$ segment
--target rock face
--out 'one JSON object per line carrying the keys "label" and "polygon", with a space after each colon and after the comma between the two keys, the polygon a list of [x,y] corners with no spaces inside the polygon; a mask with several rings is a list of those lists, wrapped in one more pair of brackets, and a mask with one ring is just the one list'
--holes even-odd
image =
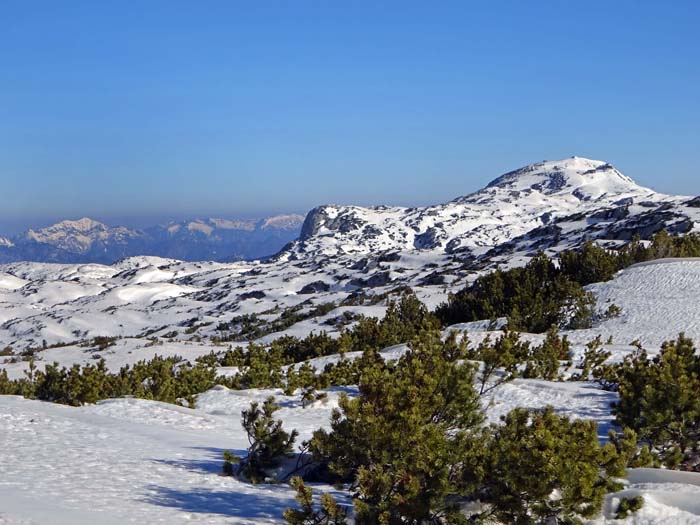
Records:
{"label": "rock face", "polygon": [[169,223],[139,230],[122,227],[112,227],[91,219],[67,220],[39,230],[32,229],[12,239],[0,238],[0,262],[26,261],[49,262],[84,263],[92,262],[111,263],[128,256],[149,255],[189,260],[239,260],[260,258],[274,254],[287,243],[297,238],[303,217],[299,215],[282,215],[256,220],[230,220],[217,218]]}
{"label": "rock face", "polygon": [[339,208],[328,206],[321,206],[311,210],[307,215],[303,224],[299,239],[303,241],[310,239],[315,236],[322,235],[327,231],[336,231],[342,233],[349,233],[361,229],[364,222],[350,213],[338,213]]}

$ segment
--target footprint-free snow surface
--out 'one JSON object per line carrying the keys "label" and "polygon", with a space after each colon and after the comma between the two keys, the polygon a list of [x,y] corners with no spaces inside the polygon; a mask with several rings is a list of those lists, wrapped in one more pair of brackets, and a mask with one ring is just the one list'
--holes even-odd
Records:
{"label": "footprint-free snow surface", "polygon": [[[215,390],[203,395],[202,408],[195,410],[150,401],[131,399],[110,400],[96,405],[76,408],[6,396],[0,399],[0,524],[109,524],[132,523],[152,524],[201,523],[212,524],[279,523],[282,511],[293,504],[293,494],[286,485],[251,485],[220,475],[224,448],[241,453],[248,444],[240,430],[239,413],[254,399],[263,400],[268,391],[238,392]],[[285,407],[280,413],[287,426],[298,428],[307,437],[317,423],[328,419],[333,398],[327,405],[301,409],[296,399],[280,398]]]}

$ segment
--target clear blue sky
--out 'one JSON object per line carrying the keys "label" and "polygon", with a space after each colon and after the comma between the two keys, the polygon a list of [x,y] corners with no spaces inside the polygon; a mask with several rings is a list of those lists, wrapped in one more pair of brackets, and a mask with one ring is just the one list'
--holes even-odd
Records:
{"label": "clear blue sky", "polygon": [[395,1],[146,1],[141,2],[4,0],[0,7],[0,233],[61,217],[93,216],[119,222],[200,215],[254,215],[288,210],[301,211],[326,202],[420,204],[444,201],[479,188],[500,173],[534,161],[578,155],[610,161],[639,182],[670,193],[700,194],[700,1]]}

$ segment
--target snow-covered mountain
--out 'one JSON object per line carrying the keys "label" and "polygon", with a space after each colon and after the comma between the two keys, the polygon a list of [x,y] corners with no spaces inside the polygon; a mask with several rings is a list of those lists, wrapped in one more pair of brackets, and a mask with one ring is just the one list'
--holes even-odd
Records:
{"label": "snow-covered mountain", "polygon": [[664,226],[675,232],[687,232],[698,225],[700,200],[664,195],[638,185],[608,163],[576,157],[563,160],[533,164],[498,177],[484,189],[443,204],[420,208],[386,207],[321,206],[313,210],[305,220],[299,241],[283,255],[290,257],[314,254],[336,255],[349,254],[370,254],[385,251],[428,251],[436,253],[483,255],[507,243],[544,237],[548,243],[575,242],[582,236],[609,239],[629,239],[632,230],[646,236]]}
{"label": "snow-covered mountain", "polygon": [[89,218],[82,218],[78,220],[66,220],[38,230],[31,229],[14,239],[12,246],[4,258],[18,260],[32,260],[52,262],[65,262],[92,261],[109,262],[133,254],[132,250],[137,246],[141,249],[146,245],[147,238],[142,232],[123,227],[111,227]]}
{"label": "snow-covered mountain", "polygon": [[200,219],[190,221],[174,222],[149,228],[144,231],[150,238],[151,249],[138,255],[155,255],[185,260],[217,260],[226,261],[255,259],[273,255],[289,242],[298,237],[304,217],[297,214],[285,214],[260,219],[234,220],[216,218]]}
{"label": "snow-covered mountain", "polygon": [[[553,252],[577,245],[589,238],[612,244],[623,242],[635,234],[647,237],[664,227],[676,233],[700,230],[700,199],[664,195],[638,185],[605,162],[573,158],[560,161],[534,164],[499,177],[482,190],[440,205],[420,208],[323,206],[309,212],[299,238],[270,260],[228,263],[190,262],[154,257],[131,257],[111,266],[20,263],[0,265],[0,345],[27,346],[67,342],[100,335],[132,336],[178,332],[178,337],[190,338],[181,327],[199,324],[196,336],[204,339],[222,336],[221,327],[230,323],[233,331],[240,315],[256,314],[261,322],[272,322],[291,307],[300,318],[320,304],[331,310],[312,324],[299,323],[299,330],[326,328],[347,311],[365,311],[375,315],[372,298],[409,285],[431,307],[444,300],[447,292],[455,290],[490,268],[521,264],[540,248]],[[174,245],[187,247],[195,238],[209,239],[228,231],[245,231],[239,223],[210,220],[171,224],[161,230],[164,239],[178,239]],[[255,229],[263,231],[270,221],[254,224]]]}
{"label": "snow-covered mountain", "polygon": [[75,221],[67,220],[37,231],[30,229],[23,235],[26,241],[50,245],[58,249],[79,254],[85,254],[94,249],[96,245],[103,246],[109,244],[127,244],[129,240],[140,236],[139,232],[122,227],[110,227],[97,221],[87,218],[83,218]]}
{"label": "snow-covered mountain", "polygon": [[230,260],[253,259],[272,255],[287,243],[297,237],[303,218],[299,215],[289,214],[254,220],[201,219],[156,225],[140,230],[120,226],[112,227],[92,219],[66,220],[45,228],[36,230],[32,229],[11,239],[0,237],[0,262],[28,261],[82,263],[94,262],[111,263],[129,256],[150,255],[176,258],[186,260]]}

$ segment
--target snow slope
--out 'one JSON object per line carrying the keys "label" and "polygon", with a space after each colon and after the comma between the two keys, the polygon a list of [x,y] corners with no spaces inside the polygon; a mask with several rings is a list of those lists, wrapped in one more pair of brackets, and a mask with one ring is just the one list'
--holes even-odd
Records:
{"label": "snow slope", "polygon": [[9,397],[0,398],[1,411],[0,420],[0,524],[47,524],[190,523],[225,524],[279,523],[280,512],[292,503],[292,493],[284,486],[254,487],[220,475],[222,448],[242,449],[244,445],[239,432],[233,430],[235,419],[182,410],[176,407],[141,401],[121,400],[79,409]]}
{"label": "snow slope", "polygon": [[606,320],[596,325],[593,329],[571,332],[572,341],[584,342],[600,334],[605,341],[611,336],[616,343],[625,344],[638,340],[653,353],[663,342],[674,338],[683,332],[689,337],[700,343],[700,309],[697,304],[697,299],[700,295],[700,259],[663,259],[633,266],[618,273],[614,279],[608,282],[595,284],[588,287],[597,297],[599,310],[605,310],[613,303],[621,308],[620,318]]}

